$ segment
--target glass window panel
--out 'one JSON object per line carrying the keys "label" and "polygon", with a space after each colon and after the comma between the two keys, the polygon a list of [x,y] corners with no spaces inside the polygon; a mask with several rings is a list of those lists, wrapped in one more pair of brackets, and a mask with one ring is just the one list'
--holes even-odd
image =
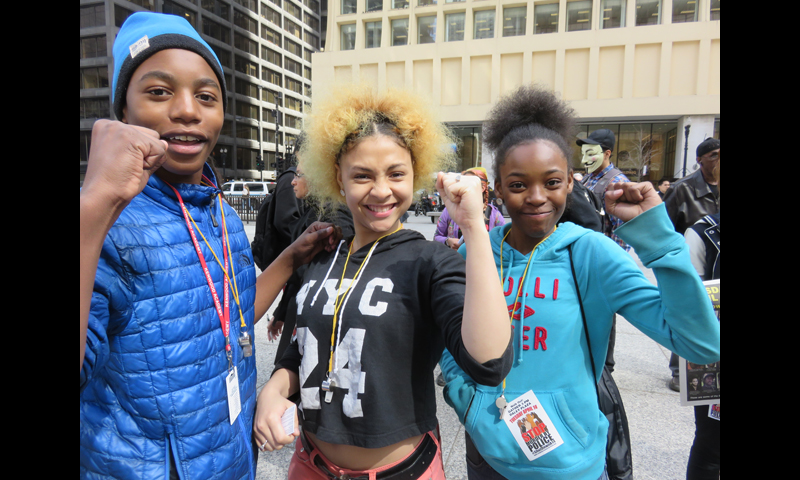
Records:
{"label": "glass window panel", "polygon": [[475,39],[494,38],[494,30],[495,10],[486,10],[484,11],[480,11],[474,12],[474,33],[473,38]]}
{"label": "glass window panel", "polygon": [[431,16],[418,17],[418,44],[435,43],[436,33],[436,15]]}
{"label": "glass window panel", "polygon": [[380,47],[382,28],[382,21],[378,21],[374,22],[366,22],[365,25],[365,48],[378,48]]}
{"label": "glass window panel", "polygon": [[601,11],[600,28],[603,29],[625,27],[626,4],[626,0],[602,0],[601,5]]}
{"label": "glass window panel", "polygon": [[696,22],[697,20],[698,0],[673,0],[673,4],[672,23],[677,23]]}
{"label": "glass window panel", "polygon": [[446,41],[459,41],[464,40],[465,17],[465,13],[445,14],[446,30]]}
{"label": "glass window panel", "polygon": [[523,6],[522,7],[504,8],[503,13],[503,36],[518,36],[526,34],[526,29],[527,7]]}
{"label": "glass window panel", "polygon": [[552,3],[550,4],[536,4],[534,7],[534,34],[556,33],[558,29],[559,3]]}
{"label": "glass window panel", "polygon": [[193,27],[196,25],[196,13],[193,11],[183,6],[174,3],[169,1],[165,1],[162,7],[163,13],[172,14],[179,16],[183,18],[189,22]]}
{"label": "glass window panel", "polygon": [[80,28],[84,28],[105,25],[105,6],[101,4],[100,5],[82,6],[80,8]]}
{"label": "glass window panel", "polygon": [[636,26],[649,25],[656,25],[660,23],[661,0],[636,0]]}
{"label": "glass window panel", "polygon": [[392,4],[392,9],[401,9],[408,8],[409,4],[408,0],[391,0]]}
{"label": "glass window panel", "polygon": [[578,1],[570,2],[567,5],[567,31],[572,31],[591,30],[591,14],[592,4],[591,0],[582,0]]}
{"label": "glass window panel", "polygon": [[407,18],[403,19],[395,19],[391,21],[391,46],[400,46],[408,44],[408,19]]}
{"label": "glass window panel", "polygon": [[201,0],[201,5],[203,9],[216,15],[223,19],[228,20],[229,18],[229,5],[226,3],[219,0]]}
{"label": "glass window panel", "polygon": [[341,25],[340,28],[340,50],[351,50],[355,49],[356,24],[349,24],[347,25]]}
{"label": "glass window panel", "polygon": [[711,0],[710,5],[710,19],[713,20],[720,20],[720,0]]}
{"label": "glass window panel", "polygon": [[438,1],[434,0],[418,0],[418,6],[436,5]]}
{"label": "glass window panel", "polygon": [[383,0],[366,0],[366,11],[369,12],[377,11],[381,11],[383,6]]}
{"label": "glass window panel", "polygon": [[347,14],[356,13],[357,7],[357,0],[342,0],[341,5],[341,14]]}
{"label": "glass window panel", "polygon": [[230,40],[230,28],[222,26],[216,22],[212,21],[205,17],[203,17],[203,31],[202,33],[206,35],[216,39],[224,43],[229,44]]}

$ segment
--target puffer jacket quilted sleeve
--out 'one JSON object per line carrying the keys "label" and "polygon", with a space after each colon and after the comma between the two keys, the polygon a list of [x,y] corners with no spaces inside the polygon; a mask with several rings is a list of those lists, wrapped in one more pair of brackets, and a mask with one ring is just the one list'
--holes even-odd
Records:
{"label": "puffer jacket quilted sleeve", "polygon": [[[231,290],[231,347],[238,372],[242,410],[234,424],[230,424],[225,381],[228,371],[224,337],[209,289],[174,192],[154,175],[143,192],[126,208],[105,240],[96,276],[89,321],[86,354],[80,381],[80,478],[113,478],[136,479],[165,478],[169,467],[169,456],[173,456],[182,479],[252,479],[255,475],[255,451],[251,440],[256,388],[255,355],[244,358],[237,340],[241,331],[239,315]],[[232,208],[223,202],[238,296],[249,336],[254,334],[255,271],[249,244],[241,221]],[[221,236],[222,215],[215,188],[195,185],[178,185],[178,189],[193,219],[217,256],[223,262]],[[223,271],[198,232],[197,237],[219,296],[222,301]]]}

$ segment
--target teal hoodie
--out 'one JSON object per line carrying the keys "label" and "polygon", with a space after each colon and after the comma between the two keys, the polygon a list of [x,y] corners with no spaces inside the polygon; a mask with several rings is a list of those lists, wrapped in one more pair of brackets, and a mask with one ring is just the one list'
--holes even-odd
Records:
{"label": "teal hoodie", "polygon": [[[506,380],[505,397],[508,403],[532,389],[565,443],[533,461],[528,460],[499,416],[495,401],[502,393],[502,386],[492,387],[477,384],[460,369],[446,349],[440,363],[446,381],[445,399],[455,410],[481,454],[497,472],[509,479],[535,478],[539,480],[596,480],[603,473],[608,422],[599,409],[595,386],[603,371],[593,372],[567,247],[572,244],[572,254],[586,316],[595,366],[603,368],[614,313],[618,313],[653,340],[694,363],[707,364],[720,360],[720,334],[719,325],[700,279],[692,267],[684,238],[675,232],[662,203],[621,226],[615,233],[634,248],[643,264],[654,270],[659,286],[650,283],[627,252],[605,236],[568,222],[562,224],[534,250],[518,308],[512,313],[514,364]],[[529,257],[503,243],[503,286],[510,311]],[[501,241],[512,225],[494,228],[490,235],[496,265],[500,274]]]}

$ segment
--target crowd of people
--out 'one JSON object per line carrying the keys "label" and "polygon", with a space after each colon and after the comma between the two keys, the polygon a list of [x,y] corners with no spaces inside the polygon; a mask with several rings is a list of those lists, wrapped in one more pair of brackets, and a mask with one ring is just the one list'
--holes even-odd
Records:
{"label": "crowd of people", "polygon": [[[487,117],[483,136],[494,157],[494,192],[512,220],[507,224],[488,199],[488,177],[480,168],[452,174],[454,137],[425,100],[410,91],[340,88],[317,100],[305,127],[291,184],[296,212],[280,251],[257,276],[253,253],[240,219],[222,197],[217,174],[208,160],[223,127],[228,88],[218,57],[185,19],[148,12],[131,14],[114,40],[113,105],[118,121],[100,120],[93,127],[89,162],[81,193],[80,478],[255,479],[258,451],[272,451],[295,444],[288,478],[444,478],[436,408],[435,367],[442,366],[445,399],[465,425],[469,478],[609,479],[606,467],[608,421],[599,404],[598,384],[607,358],[614,315],[619,313],[652,339],[693,363],[719,362],[719,326],[685,242],[671,220],[668,189],[666,207],[651,184],[614,180],[602,191],[605,209],[613,226],[612,237],[562,220],[575,185],[570,158],[575,112],[550,91],[526,85],[500,99]],[[445,202],[447,219],[438,243],[402,226],[415,192],[434,185]],[[268,330],[283,341],[275,366],[255,365],[254,327],[283,290],[284,296]],[[698,417],[698,435],[691,455],[706,472],[710,454],[699,449],[712,432]],[[631,246],[659,280],[656,287],[647,280],[622,245]],[[257,392],[256,368],[272,370],[268,383]],[[718,254],[711,272],[719,273]]]}

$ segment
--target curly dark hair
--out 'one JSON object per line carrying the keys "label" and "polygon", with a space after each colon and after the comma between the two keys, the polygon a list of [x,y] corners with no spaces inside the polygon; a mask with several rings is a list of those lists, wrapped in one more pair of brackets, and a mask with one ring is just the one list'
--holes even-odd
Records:
{"label": "curly dark hair", "polygon": [[483,139],[486,145],[495,154],[494,173],[495,179],[500,179],[500,168],[504,163],[509,150],[519,145],[542,140],[551,142],[560,149],[567,161],[569,171],[573,170],[569,159],[573,153],[568,139],[574,138],[575,111],[568,103],[556,97],[554,93],[539,85],[526,85],[501,98],[488,114],[483,126]]}

